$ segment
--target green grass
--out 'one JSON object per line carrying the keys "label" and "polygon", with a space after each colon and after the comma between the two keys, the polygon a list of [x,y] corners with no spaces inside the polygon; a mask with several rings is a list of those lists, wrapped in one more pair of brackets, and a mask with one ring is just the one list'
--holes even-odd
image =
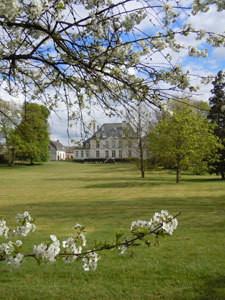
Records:
{"label": "green grass", "polygon": [[182,214],[179,218],[179,226],[173,236],[163,239],[158,247],[152,246],[148,248],[143,246],[135,248],[127,255],[119,258],[116,252],[109,251],[102,253],[96,272],[83,272],[81,261],[68,266],[60,262],[50,266],[38,266],[30,259],[19,270],[11,271],[2,261],[0,265],[0,299],[63,299],[107,300],[114,299],[225,299],[225,183],[215,176],[195,176],[187,174],[183,175],[180,185],[175,184],[175,176],[174,172],[156,171],[148,171],[144,180],[133,165],[126,164],[102,165],[59,162],[36,166],[17,166],[11,169],[0,165],[0,214],[13,226],[16,214],[28,210],[36,220],[37,230],[22,240],[27,241],[26,251],[30,252],[33,244],[48,241],[50,234],[56,234],[58,238],[62,239],[73,234],[72,226],[78,222],[87,227],[87,240],[90,245],[95,240],[110,241],[116,231],[129,231],[130,223],[134,220],[151,218],[155,211],[166,209],[173,215],[181,210]]}

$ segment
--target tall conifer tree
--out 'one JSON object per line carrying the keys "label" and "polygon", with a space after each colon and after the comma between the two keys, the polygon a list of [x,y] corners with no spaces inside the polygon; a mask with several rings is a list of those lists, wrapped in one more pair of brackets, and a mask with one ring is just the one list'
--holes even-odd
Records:
{"label": "tall conifer tree", "polygon": [[212,123],[216,124],[216,127],[214,131],[215,135],[219,138],[221,142],[224,147],[223,148],[219,150],[220,158],[217,162],[214,162],[211,166],[211,170],[217,174],[222,176],[222,179],[225,179],[225,72],[221,71],[219,71],[216,76],[214,81],[212,82],[214,87],[211,91],[213,95],[210,99],[209,97],[209,102],[211,107],[209,113],[208,118]]}

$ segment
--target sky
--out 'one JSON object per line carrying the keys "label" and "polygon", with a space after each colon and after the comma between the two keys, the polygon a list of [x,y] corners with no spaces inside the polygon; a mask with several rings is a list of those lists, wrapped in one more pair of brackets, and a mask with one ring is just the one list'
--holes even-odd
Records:
{"label": "sky", "polygon": [[[196,58],[187,56],[185,52],[176,53],[173,58],[173,62],[178,63],[182,65],[183,70],[189,70],[191,74],[196,75],[194,78],[194,84],[200,82],[199,77],[209,75],[215,76],[219,70],[225,70],[225,47],[217,48],[208,47],[208,58]],[[60,105],[57,112],[52,112],[49,119],[49,122],[51,130],[51,140],[58,140],[65,145],[72,145],[71,139],[75,139],[77,142],[81,137],[81,131],[79,123],[74,124],[70,129],[68,126],[66,108]],[[225,11],[217,12],[216,7],[211,7],[207,13],[201,13],[195,16],[192,15],[188,18],[186,13],[181,14],[181,19],[187,19],[198,29],[203,28],[207,31],[210,31],[218,33],[223,33],[225,29]],[[96,127],[101,125],[104,123],[121,122],[121,118],[117,117],[108,118],[104,114],[104,112],[94,107],[90,116],[84,116],[86,122],[90,122],[94,119],[96,122]],[[205,101],[207,101],[211,95],[210,91],[212,88],[212,84],[205,85],[201,85],[199,92],[194,95],[194,98]],[[195,40],[194,36],[191,35],[186,38],[180,37],[180,42],[195,46],[203,50],[207,45],[203,41]],[[11,99],[22,104],[24,100],[23,94],[15,98],[9,96],[3,86],[0,90],[0,98],[5,99]],[[139,25],[139,29],[147,31],[149,24],[148,18]],[[155,62],[161,62],[162,58],[160,54],[156,54],[153,58]],[[192,1],[184,0],[183,3],[187,5]]]}

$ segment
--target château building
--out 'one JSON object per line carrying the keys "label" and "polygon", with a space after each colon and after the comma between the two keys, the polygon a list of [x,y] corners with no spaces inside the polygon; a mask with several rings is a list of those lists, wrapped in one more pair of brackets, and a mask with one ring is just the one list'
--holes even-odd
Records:
{"label": "ch\u00e2teau building", "polygon": [[101,126],[97,128],[97,131],[94,130],[93,135],[88,139],[84,141],[82,147],[76,147],[74,153],[74,159],[77,161],[102,161],[106,162],[110,160],[118,160],[129,159],[138,157],[138,139],[136,134],[134,130],[130,124],[125,121],[121,123],[106,123]]}

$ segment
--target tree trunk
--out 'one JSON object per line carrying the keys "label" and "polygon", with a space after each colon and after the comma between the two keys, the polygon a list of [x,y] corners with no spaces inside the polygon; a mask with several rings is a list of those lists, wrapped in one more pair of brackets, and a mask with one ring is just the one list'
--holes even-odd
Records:
{"label": "tree trunk", "polygon": [[176,170],[176,183],[179,183],[180,181],[180,170],[181,172],[179,165]]}
{"label": "tree trunk", "polygon": [[10,168],[11,164],[11,157],[10,150],[8,147],[7,152],[7,157],[8,165]]}
{"label": "tree trunk", "polygon": [[224,180],[225,180],[225,173],[223,171],[221,174],[221,179]]}
{"label": "tree trunk", "polygon": [[139,144],[140,159],[140,163],[141,177],[144,178],[145,176],[145,170],[144,161],[143,152],[142,137],[140,137]]}
{"label": "tree trunk", "polygon": [[139,147],[140,159],[140,163],[141,177],[144,178],[145,176],[144,156],[144,154],[142,139],[142,131],[141,114],[141,107],[139,104],[138,109],[138,128],[137,132],[139,140]]}
{"label": "tree trunk", "polygon": [[8,151],[8,166],[10,167],[14,167],[15,161],[15,149],[13,148],[9,148]]}
{"label": "tree trunk", "polygon": [[14,166],[15,162],[15,150],[16,149],[12,148],[12,155],[11,166]]}
{"label": "tree trunk", "polygon": [[34,159],[31,155],[29,158],[30,162],[30,165],[34,165]]}

